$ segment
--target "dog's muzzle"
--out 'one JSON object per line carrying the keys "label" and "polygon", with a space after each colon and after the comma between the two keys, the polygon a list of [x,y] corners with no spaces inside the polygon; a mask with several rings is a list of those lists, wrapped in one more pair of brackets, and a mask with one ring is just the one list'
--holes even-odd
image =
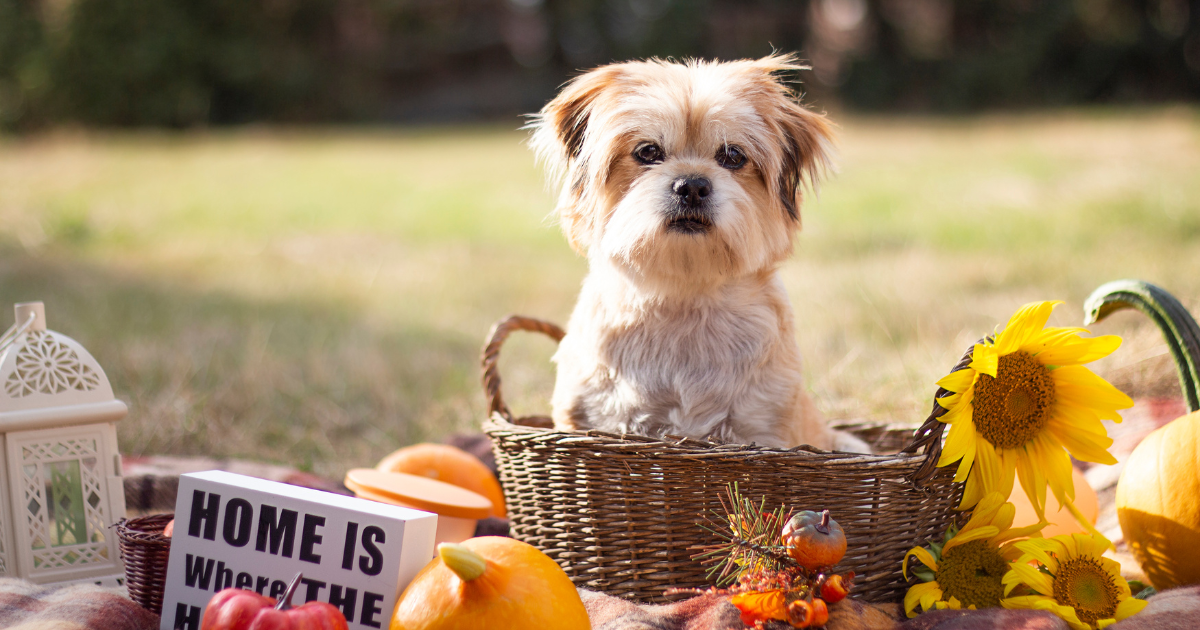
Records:
{"label": "dog's muzzle", "polygon": [[667,231],[689,234],[702,234],[712,229],[713,225],[709,211],[707,199],[713,190],[708,178],[696,175],[679,177],[670,184],[674,202],[667,213]]}

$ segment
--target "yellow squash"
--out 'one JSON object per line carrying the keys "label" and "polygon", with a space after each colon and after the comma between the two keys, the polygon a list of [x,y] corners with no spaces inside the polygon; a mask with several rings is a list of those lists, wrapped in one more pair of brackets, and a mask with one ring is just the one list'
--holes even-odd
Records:
{"label": "yellow squash", "polygon": [[1146,574],[1156,588],[1162,589],[1180,585],[1200,583],[1200,326],[1180,302],[1163,289],[1141,281],[1123,280],[1104,284],[1085,301],[1085,325],[1100,321],[1109,314],[1129,307],[1145,313],[1161,330],[1177,366],[1183,398],[1190,414],[1176,419],[1147,436],[1129,457],[1118,484],[1116,504],[1123,535]]}
{"label": "yellow squash", "polygon": [[505,537],[480,537],[467,540],[460,544],[444,543],[438,546],[438,556],[422,570],[404,592],[397,604],[390,626],[391,630],[590,630],[589,618],[575,587],[563,570],[550,558],[530,545]]}
{"label": "yellow squash", "polygon": [[1125,539],[1153,585],[1158,589],[1200,583],[1200,411],[1177,419],[1151,433],[1135,450],[1126,464],[1118,484],[1116,499],[1118,516]]}

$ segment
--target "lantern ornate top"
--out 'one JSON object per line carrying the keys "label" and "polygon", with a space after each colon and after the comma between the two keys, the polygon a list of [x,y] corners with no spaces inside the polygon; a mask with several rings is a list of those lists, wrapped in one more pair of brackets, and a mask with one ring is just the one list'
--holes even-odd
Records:
{"label": "lantern ornate top", "polygon": [[120,420],[128,410],[123,402],[116,400],[104,371],[88,351],[75,340],[47,328],[43,302],[28,302],[15,305],[16,322],[0,339],[0,431],[24,430]]}

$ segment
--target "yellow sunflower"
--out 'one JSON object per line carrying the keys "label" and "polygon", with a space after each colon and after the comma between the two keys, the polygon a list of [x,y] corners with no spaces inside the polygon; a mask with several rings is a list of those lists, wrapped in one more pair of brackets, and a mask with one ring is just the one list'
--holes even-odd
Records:
{"label": "yellow sunflower", "polygon": [[942,543],[933,543],[927,548],[915,547],[907,552],[901,569],[907,580],[907,562],[913,556],[925,566],[915,569],[914,575],[927,581],[911,586],[905,597],[905,612],[910,617],[914,617],[917,604],[924,610],[999,607],[1003,591],[1002,578],[1009,569],[1009,562],[1022,554],[1012,540],[1033,535],[1047,525],[1043,523],[1023,528],[1010,529],[1016,509],[998,493],[992,492],[979,502],[968,522],[959,531],[952,527],[948,530]]}
{"label": "yellow sunflower", "polygon": [[1037,302],[1023,306],[993,339],[974,345],[971,364],[939,380],[938,385],[955,394],[937,400],[948,412],[939,419],[950,426],[938,466],[959,462],[955,482],[967,481],[961,508],[969,508],[993,490],[1008,498],[1014,485],[1014,473],[1018,471],[1023,488],[1040,519],[1044,520],[1047,484],[1061,505],[1067,506],[1080,520],[1085,521],[1075,508],[1070,456],[1086,461],[1113,465],[1117,461],[1107,450],[1112,443],[1101,421],[1107,419],[1122,421],[1116,410],[1132,407],[1133,400],[1081,365],[1107,356],[1121,345],[1118,336],[1080,337],[1087,329],[1044,327],[1053,308],[1062,302]]}
{"label": "yellow sunflower", "polygon": [[[1004,608],[1047,610],[1065,620],[1073,630],[1095,630],[1112,624],[1142,610],[1148,602],[1132,597],[1128,583],[1120,574],[1120,564],[1101,555],[1112,543],[1100,535],[1073,534],[1056,536],[1049,539],[1032,539],[1015,544],[1024,554],[1011,565],[1011,571],[1003,578],[1005,598],[1001,602]],[[1025,585],[1037,594],[1007,597],[1019,585]],[[1036,561],[1040,566],[1032,566],[1029,561]]]}

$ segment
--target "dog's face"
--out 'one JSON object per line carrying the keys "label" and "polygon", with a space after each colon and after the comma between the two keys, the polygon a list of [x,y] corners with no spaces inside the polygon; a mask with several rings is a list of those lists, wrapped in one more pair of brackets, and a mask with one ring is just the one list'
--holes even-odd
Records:
{"label": "dog's face", "polygon": [[805,185],[814,183],[827,164],[830,130],[825,118],[798,105],[776,76],[780,72],[800,69],[790,57],[774,56],[755,61],[670,63],[657,61],[624,63],[602,67],[574,79],[536,118],[532,143],[551,171],[565,183],[557,209],[570,243],[583,254],[607,258],[640,279],[665,287],[692,287],[774,266],[790,252],[792,239],[800,224],[800,208]]}

